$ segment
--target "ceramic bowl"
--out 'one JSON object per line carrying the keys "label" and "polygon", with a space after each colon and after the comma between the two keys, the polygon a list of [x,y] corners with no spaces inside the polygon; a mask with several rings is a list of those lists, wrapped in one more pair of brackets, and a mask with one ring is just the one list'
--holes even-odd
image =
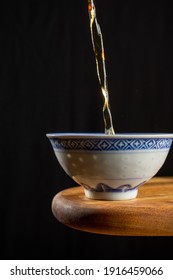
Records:
{"label": "ceramic bowl", "polygon": [[47,134],[59,163],[67,174],[76,182],[84,188],[85,197],[92,199],[119,200],[124,200],[136,198],[139,187],[145,183],[157,173],[164,163],[171,146],[173,138],[173,134],[117,134],[113,135],[97,134]]}

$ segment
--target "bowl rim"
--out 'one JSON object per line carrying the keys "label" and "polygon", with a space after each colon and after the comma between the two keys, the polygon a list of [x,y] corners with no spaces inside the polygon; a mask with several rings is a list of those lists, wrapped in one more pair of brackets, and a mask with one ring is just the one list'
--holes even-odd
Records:
{"label": "bowl rim", "polygon": [[47,133],[46,135],[49,139],[53,138],[62,139],[68,139],[66,138],[73,139],[77,139],[81,138],[88,139],[100,139],[98,138],[107,139],[127,139],[132,138],[136,139],[143,138],[169,138],[173,139],[173,133],[117,133],[113,135],[109,135],[102,133]]}

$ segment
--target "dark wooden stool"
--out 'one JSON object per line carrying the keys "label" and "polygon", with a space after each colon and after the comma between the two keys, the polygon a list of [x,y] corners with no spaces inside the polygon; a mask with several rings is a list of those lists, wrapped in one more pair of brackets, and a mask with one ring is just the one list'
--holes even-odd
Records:
{"label": "dark wooden stool", "polygon": [[87,199],[84,194],[83,189],[81,186],[66,189],[58,193],[54,198],[52,202],[52,211],[57,220],[65,225],[78,230],[100,234],[124,236],[173,236],[173,177],[154,177],[147,183],[139,188],[138,196],[136,199],[123,201],[115,201],[93,200]]}

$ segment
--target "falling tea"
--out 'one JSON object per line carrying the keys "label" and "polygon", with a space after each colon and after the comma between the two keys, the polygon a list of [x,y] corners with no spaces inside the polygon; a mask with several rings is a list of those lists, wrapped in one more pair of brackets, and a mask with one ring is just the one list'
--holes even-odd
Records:
{"label": "falling tea", "polygon": [[101,88],[101,92],[103,97],[104,102],[103,107],[103,115],[105,127],[105,134],[107,134],[111,135],[115,134],[113,126],[111,112],[109,102],[109,95],[108,90],[107,79],[105,63],[105,55],[104,50],[103,39],[101,29],[99,24],[97,20],[96,11],[96,7],[94,1],[95,0],[88,0],[88,9],[90,21],[90,26],[91,36],[93,47],[93,49],[95,54],[97,73],[98,77]]}

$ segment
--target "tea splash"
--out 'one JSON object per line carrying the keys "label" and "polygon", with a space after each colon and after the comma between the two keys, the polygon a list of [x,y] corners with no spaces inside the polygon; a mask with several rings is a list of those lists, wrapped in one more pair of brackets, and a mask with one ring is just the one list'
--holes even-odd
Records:
{"label": "tea splash", "polygon": [[101,92],[103,97],[104,102],[103,107],[103,114],[105,129],[105,134],[111,135],[115,134],[112,121],[112,117],[109,102],[109,95],[107,83],[107,79],[105,63],[105,56],[102,33],[100,26],[97,20],[96,11],[94,0],[88,0],[88,9],[90,21],[90,26],[91,36],[93,48],[95,54],[97,73],[98,77],[101,88]]}

